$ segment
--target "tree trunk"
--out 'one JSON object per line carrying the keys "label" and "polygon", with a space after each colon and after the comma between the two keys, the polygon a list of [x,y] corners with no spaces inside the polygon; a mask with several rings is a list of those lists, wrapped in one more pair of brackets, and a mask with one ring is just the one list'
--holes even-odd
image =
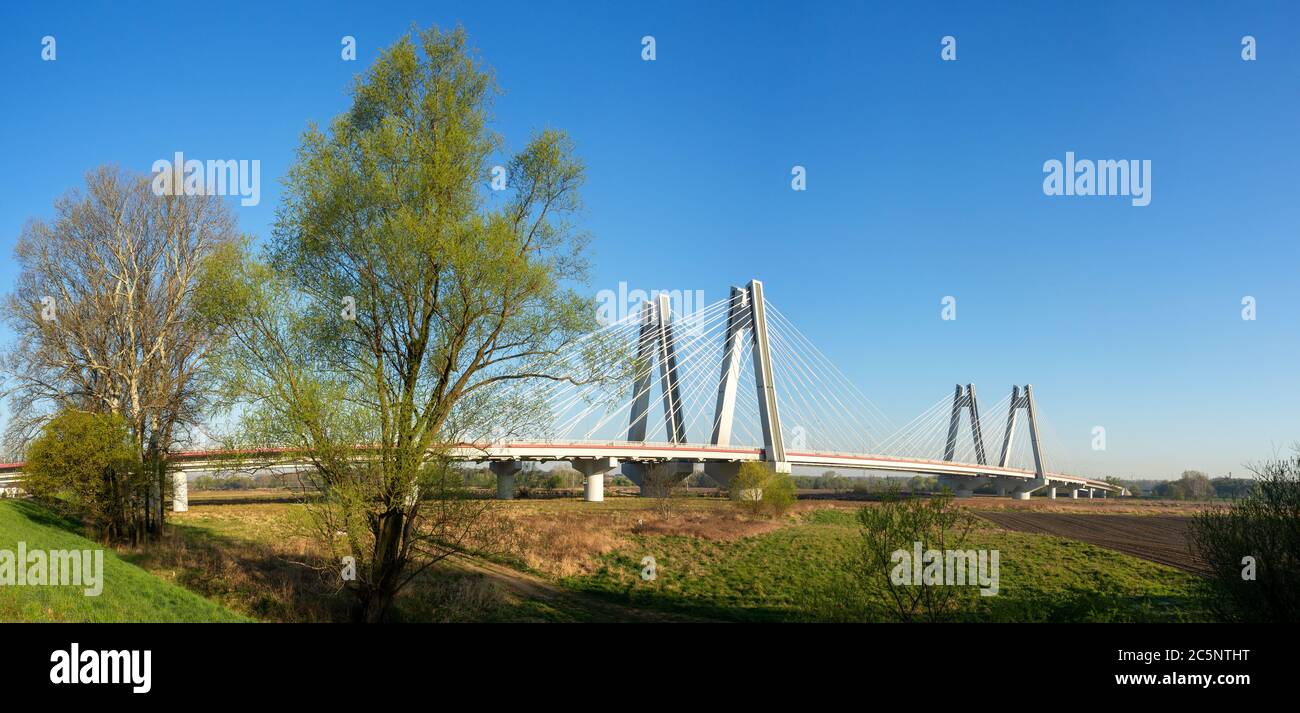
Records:
{"label": "tree trunk", "polygon": [[374,590],[370,590],[365,593],[358,592],[350,612],[350,618],[353,623],[381,623],[386,620],[394,598],[394,593],[382,593]]}
{"label": "tree trunk", "polygon": [[402,555],[402,540],[404,532],[404,513],[399,510],[389,510],[380,515],[377,528],[370,586],[363,590],[358,590],[357,599],[352,611],[352,621],[360,623],[378,623],[386,619],[396,594],[397,584],[405,564],[405,559]]}

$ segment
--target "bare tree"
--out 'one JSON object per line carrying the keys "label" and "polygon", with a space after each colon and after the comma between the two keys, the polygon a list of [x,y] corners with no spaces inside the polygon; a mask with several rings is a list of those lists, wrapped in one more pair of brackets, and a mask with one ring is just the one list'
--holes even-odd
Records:
{"label": "bare tree", "polygon": [[226,206],[215,196],[155,195],[146,177],[105,166],[87,173],[85,193],[73,190],[56,202],[53,221],[32,220],[25,228],[14,252],[21,271],[4,307],[6,320],[16,337],[0,361],[11,412],[4,443],[10,454],[19,455],[53,413],[68,408],[119,415],[125,420],[151,479],[146,529],[155,532],[163,520],[164,454],[199,421],[210,389],[203,362],[219,335],[196,315],[194,300],[201,266],[214,249],[235,239],[235,220]]}

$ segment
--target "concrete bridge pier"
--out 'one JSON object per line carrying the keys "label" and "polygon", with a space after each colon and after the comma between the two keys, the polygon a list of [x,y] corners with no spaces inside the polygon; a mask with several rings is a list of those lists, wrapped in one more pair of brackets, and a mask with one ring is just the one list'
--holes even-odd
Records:
{"label": "concrete bridge pier", "polygon": [[602,502],[604,498],[603,491],[605,473],[619,466],[616,458],[605,457],[603,458],[594,458],[572,459],[571,464],[574,469],[580,472],[585,476],[584,485],[584,499],[588,502]]}
{"label": "concrete bridge pier", "polygon": [[172,512],[188,512],[188,483],[186,471],[178,470],[172,473],[173,499]]}
{"label": "concrete bridge pier", "polygon": [[1088,488],[1088,495],[1089,499],[1095,498],[1094,497],[1094,489],[1092,488]]}
{"label": "concrete bridge pier", "polygon": [[939,476],[938,483],[941,488],[946,488],[951,491],[956,498],[966,498],[973,497],[975,490],[993,480],[986,476]]}
{"label": "concrete bridge pier", "polygon": [[736,462],[710,462],[704,464],[704,472],[723,489],[730,490],[732,480],[736,477],[740,468],[740,463]]}
{"label": "concrete bridge pier", "polygon": [[1036,480],[1027,481],[1017,486],[1012,493],[1012,497],[1019,500],[1029,500],[1034,492],[1048,485],[1046,479],[1034,479]]}
{"label": "concrete bridge pier", "polygon": [[491,461],[489,465],[490,470],[497,478],[497,499],[508,500],[514,499],[516,475],[522,468],[522,462],[517,460],[509,460],[505,461]]}
{"label": "concrete bridge pier", "polygon": [[1077,488],[1070,488],[1070,495],[1072,499],[1078,499],[1079,489]]}
{"label": "concrete bridge pier", "polygon": [[621,466],[621,472],[640,488],[640,496],[658,497],[693,472],[695,463],[678,459],[659,462],[624,462]]}
{"label": "concrete bridge pier", "polygon": [[1057,498],[1057,490],[1056,486],[1050,486],[1048,492],[1049,498],[1053,500]]}

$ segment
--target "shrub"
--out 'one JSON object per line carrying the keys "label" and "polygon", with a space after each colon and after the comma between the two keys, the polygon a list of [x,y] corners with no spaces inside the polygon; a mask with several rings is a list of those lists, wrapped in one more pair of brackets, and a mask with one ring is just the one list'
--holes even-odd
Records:
{"label": "shrub", "polygon": [[797,499],[794,480],[789,474],[777,473],[764,464],[753,462],[747,462],[742,464],[731,483],[731,495],[739,506],[756,514],[780,515],[790,511]]}
{"label": "shrub", "polygon": [[955,506],[952,496],[947,494],[922,498],[902,498],[894,491],[877,506],[863,507],[858,514],[861,537],[847,563],[848,568],[870,600],[883,601],[891,616],[901,621],[941,621],[952,617],[974,596],[972,587],[939,584],[899,585],[894,583],[891,576],[896,567],[894,552],[912,552],[918,542],[922,551],[936,550],[940,552],[963,550],[975,522],[975,517]]}
{"label": "shrub", "polygon": [[689,474],[682,473],[674,462],[673,463],[649,464],[644,469],[640,490],[642,495],[654,499],[656,509],[662,517],[667,518],[672,514],[675,504],[686,492],[686,478]]}
{"label": "shrub", "polygon": [[[41,434],[30,444],[24,468],[24,488],[35,496],[67,510],[82,520],[93,535],[107,540],[138,541],[145,533],[153,483],[143,467],[126,422],[121,416],[72,410],[59,413],[44,425]],[[159,492],[152,497],[163,497]]]}
{"label": "shrub", "polygon": [[1290,458],[1266,463],[1252,470],[1258,478],[1242,499],[1232,506],[1219,506],[1195,516],[1192,532],[1193,546],[1210,568],[1212,582],[1223,596],[1213,598],[1212,605],[1221,617],[1228,620],[1267,622],[1300,622],[1300,454]]}

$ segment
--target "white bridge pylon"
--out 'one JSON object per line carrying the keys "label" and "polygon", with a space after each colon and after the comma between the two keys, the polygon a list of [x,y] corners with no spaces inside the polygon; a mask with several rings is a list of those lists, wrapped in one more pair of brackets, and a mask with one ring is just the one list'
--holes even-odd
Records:
{"label": "white bridge pylon", "polygon": [[[936,475],[961,496],[991,482],[1003,493],[1023,497],[1052,483],[1074,491],[1082,487],[1119,492],[1119,488],[1082,477],[1046,471],[1032,387],[1018,388],[986,414],[980,412],[973,384],[967,384],[904,427],[896,429],[796,327],[765,299],[763,283],[755,279],[743,287],[732,287],[728,298],[688,313],[676,309],[668,293],[656,294],[623,320],[602,330],[614,343],[607,353],[628,355],[632,367],[614,378],[579,386],[561,386],[542,395],[556,429],[542,428],[533,439],[494,442],[484,449],[489,458],[571,459],[576,463],[599,454],[620,460],[622,472],[643,487],[648,476],[679,478],[699,467],[724,486],[743,462],[758,461],[777,471],[789,472],[793,466],[851,468]],[[989,416],[1006,418],[1000,459],[991,464],[984,450]],[[1018,452],[1015,434],[1020,409],[1026,410],[1033,458]],[[963,411],[969,412],[971,447],[959,447],[958,427]],[[613,396],[594,396],[614,383],[630,389]],[[612,433],[606,427],[626,422],[626,432]],[[648,440],[662,432],[664,441]]]}
{"label": "white bridge pylon", "polygon": [[[733,286],[726,309],[718,386],[710,445],[727,447],[731,442],[744,358],[747,353],[752,357],[754,393],[761,436],[762,461],[778,472],[790,472],[791,467],[786,458],[777,398],[762,283],[754,279],[744,288]],[[642,303],[640,328],[634,363],[634,396],[629,416],[628,439],[630,443],[645,443],[654,366],[657,361],[667,440],[671,444],[687,444],[672,310],[669,295],[660,293],[655,300]],[[716,480],[726,484],[740,467],[738,461],[705,461],[705,470]],[[623,465],[623,473],[643,487],[648,473],[645,463],[629,462]],[[665,477],[688,474],[695,467],[691,461],[684,460],[676,464],[661,464],[675,471]]]}
{"label": "white bridge pylon", "polygon": [[[996,480],[993,475],[959,479],[945,475],[944,484],[960,496],[969,496],[977,486],[992,481],[996,482],[999,494],[1009,494],[1020,499],[1028,499],[1035,490],[1049,486],[1052,481],[1045,468],[1038,420],[1031,385],[1025,385],[1022,392],[1020,386],[1013,386],[1011,396],[1003,402],[1006,406],[1006,422],[998,467],[1008,469],[1011,465],[1016,424],[1020,410],[1026,411],[1033,460],[1032,479],[1019,482]],[[987,464],[978,404],[974,384],[967,384],[964,388],[957,384],[952,401],[952,407],[943,459],[949,462],[956,461],[958,434],[962,411],[967,410],[969,414],[974,460],[978,464]],[[1051,487],[1049,495],[1055,498],[1055,487]]]}
{"label": "white bridge pylon", "polygon": [[[751,355],[757,407],[762,444],[763,461],[779,472],[791,472],[786,456],[775,384],[762,283],[754,279],[746,288],[732,287],[716,402],[714,424],[710,444],[716,446],[730,446],[735,417],[737,392],[739,388],[747,335]],[[717,479],[726,477],[724,468],[716,467],[711,474]]]}

